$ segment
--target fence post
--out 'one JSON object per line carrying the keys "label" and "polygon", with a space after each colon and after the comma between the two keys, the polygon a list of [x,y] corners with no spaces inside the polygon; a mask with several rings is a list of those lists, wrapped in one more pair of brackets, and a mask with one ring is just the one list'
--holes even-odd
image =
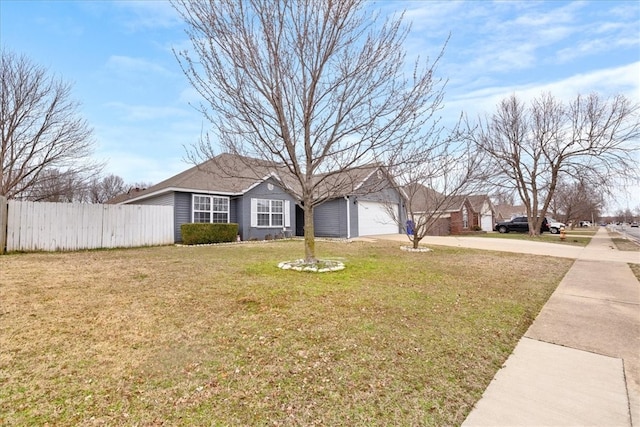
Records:
{"label": "fence post", "polygon": [[6,251],[7,231],[7,227],[8,205],[7,198],[3,196],[0,196],[0,254],[4,254]]}

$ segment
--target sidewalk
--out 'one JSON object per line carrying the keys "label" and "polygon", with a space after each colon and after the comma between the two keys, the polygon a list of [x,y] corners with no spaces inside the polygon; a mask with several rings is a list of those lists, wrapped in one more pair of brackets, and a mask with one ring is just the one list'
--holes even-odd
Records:
{"label": "sidewalk", "polygon": [[[578,247],[549,243],[458,236],[426,237],[420,244],[451,246],[562,257],[576,260],[504,365],[494,378],[462,426],[640,426],[640,286],[627,263],[640,263],[640,252],[623,252],[616,249],[605,228],[600,228],[587,247]],[[375,237],[408,243],[407,237],[402,235],[375,236]]]}
{"label": "sidewalk", "polygon": [[[460,247],[518,253],[525,253],[575,259],[583,259],[632,263],[640,263],[640,252],[634,252],[618,251],[604,228],[600,228],[587,247],[566,245],[553,243],[506,239],[465,236],[427,236],[419,244],[424,246],[435,245]],[[405,244],[410,245],[407,235],[399,234],[371,237],[388,240],[396,240]]]}
{"label": "sidewalk", "polygon": [[615,250],[605,229],[600,229],[586,248],[576,255],[576,261],[504,365],[494,378],[462,426],[566,426],[570,425],[619,426],[640,426],[640,285],[626,263],[640,261],[640,253],[626,253]]}

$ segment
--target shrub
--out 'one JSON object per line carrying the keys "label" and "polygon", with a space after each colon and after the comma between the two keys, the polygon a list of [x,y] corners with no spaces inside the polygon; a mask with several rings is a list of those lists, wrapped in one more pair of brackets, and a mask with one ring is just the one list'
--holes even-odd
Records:
{"label": "shrub", "polygon": [[188,223],[181,225],[182,240],[184,244],[188,245],[199,244],[204,244],[230,242],[236,241],[238,230],[238,224],[232,223]]}

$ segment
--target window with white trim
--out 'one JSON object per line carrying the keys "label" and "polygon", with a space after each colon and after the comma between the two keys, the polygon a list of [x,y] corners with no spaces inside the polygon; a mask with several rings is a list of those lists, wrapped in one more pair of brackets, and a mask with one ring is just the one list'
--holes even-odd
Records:
{"label": "window with white trim", "polygon": [[203,195],[194,195],[192,197],[192,222],[197,223],[229,223],[229,198],[227,197]]}
{"label": "window with white trim", "polygon": [[463,206],[462,212],[463,220],[463,228],[469,228],[469,220],[468,211],[466,206]]}
{"label": "window with white trim", "polygon": [[277,227],[282,228],[290,226],[289,211],[289,201],[285,200],[253,199],[251,199],[251,227]]}

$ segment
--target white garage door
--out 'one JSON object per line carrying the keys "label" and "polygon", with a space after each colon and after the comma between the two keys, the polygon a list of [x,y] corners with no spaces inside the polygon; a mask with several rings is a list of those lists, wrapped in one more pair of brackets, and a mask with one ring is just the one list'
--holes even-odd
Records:
{"label": "white garage door", "polygon": [[[392,216],[389,211],[389,205],[380,203],[370,202],[358,201],[358,218],[359,228],[358,232],[359,236],[375,235],[399,233],[399,225],[394,221]],[[396,217],[398,213],[398,205],[394,203],[391,207],[395,213]]]}
{"label": "white garage door", "polygon": [[481,229],[484,231],[493,231],[493,218],[491,214],[485,215],[484,213],[481,218]]}

